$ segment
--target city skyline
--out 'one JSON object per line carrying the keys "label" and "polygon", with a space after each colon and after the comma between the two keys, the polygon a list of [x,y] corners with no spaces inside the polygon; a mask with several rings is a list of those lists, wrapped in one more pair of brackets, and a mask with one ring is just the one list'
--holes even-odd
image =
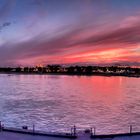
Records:
{"label": "city skyline", "polygon": [[117,0],[56,0],[26,0],[22,1],[18,0],[0,0],[0,66],[16,66],[18,65],[25,66],[43,64],[41,65],[52,64],[78,64],[109,65],[118,64],[134,66],[140,66],[140,18],[140,0],[123,0],[125,1]]}

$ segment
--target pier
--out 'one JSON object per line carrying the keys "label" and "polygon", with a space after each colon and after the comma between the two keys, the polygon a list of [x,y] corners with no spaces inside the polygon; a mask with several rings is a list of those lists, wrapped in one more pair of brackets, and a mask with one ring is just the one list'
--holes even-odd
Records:
{"label": "pier", "polygon": [[60,133],[48,132],[35,130],[33,126],[33,128],[32,130],[25,127],[25,126],[22,128],[17,128],[7,127],[1,126],[0,129],[0,140],[68,140],[72,139],[81,140],[116,140],[140,140],[140,132],[132,132],[132,126],[130,126],[130,132],[126,133],[116,134],[98,135],[96,135],[95,128],[86,129],[83,131],[78,131],[76,127],[77,126],[72,127],[70,133]]}
{"label": "pier", "polygon": [[[11,131],[1,131],[0,134],[0,140],[69,140],[72,138],[65,137],[61,138],[63,137],[58,137],[54,136],[56,137],[50,136],[52,137],[45,135],[34,135],[30,133],[31,134],[27,133],[29,134],[25,133],[19,133]],[[80,134],[75,138],[73,139],[78,140],[140,140],[140,133],[129,135],[108,135],[96,136],[91,138],[90,135],[91,134],[80,133],[82,134]]]}

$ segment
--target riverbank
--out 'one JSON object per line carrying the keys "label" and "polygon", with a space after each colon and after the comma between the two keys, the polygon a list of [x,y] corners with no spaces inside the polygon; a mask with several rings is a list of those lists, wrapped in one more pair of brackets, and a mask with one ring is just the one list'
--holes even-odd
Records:
{"label": "riverbank", "polygon": [[60,75],[75,76],[104,76],[109,77],[116,76],[129,77],[140,78],[140,75],[135,75],[129,74],[131,75],[125,74],[116,74],[104,73],[100,73],[86,74],[74,74],[60,73],[34,73],[20,72],[0,72],[0,74],[8,74],[8,76],[11,76],[12,74],[19,75]]}

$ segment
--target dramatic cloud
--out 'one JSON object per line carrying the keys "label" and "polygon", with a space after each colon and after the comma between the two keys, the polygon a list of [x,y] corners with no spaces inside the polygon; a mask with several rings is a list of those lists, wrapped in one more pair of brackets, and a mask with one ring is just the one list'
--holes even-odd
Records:
{"label": "dramatic cloud", "polygon": [[6,22],[1,25],[0,26],[0,32],[5,28],[11,25],[11,23],[10,22]]}
{"label": "dramatic cloud", "polygon": [[[12,1],[12,3],[5,3],[0,10],[3,11],[5,7],[10,11],[14,2],[17,5],[10,16],[8,12],[4,11],[5,14],[0,15],[2,17],[6,16],[9,17],[9,21],[16,21],[14,25],[9,22],[3,21],[0,26],[1,30],[0,37],[0,65],[35,65],[39,63],[45,64],[56,63],[63,63],[67,64],[71,63],[96,64],[114,64],[136,65],[140,65],[140,16],[137,9],[134,13],[129,14],[129,10],[126,10],[127,15],[121,15],[119,10],[113,11],[108,5],[103,2],[101,3],[97,1],[92,2],[90,0],[86,2],[76,0],[76,1],[67,2],[63,0],[59,3],[54,0],[53,2],[42,0],[31,0],[22,2],[16,1]],[[128,7],[130,3],[127,3]],[[100,5],[102,8],[100,11]],[[21,10],[18,8],[21,7]]]}

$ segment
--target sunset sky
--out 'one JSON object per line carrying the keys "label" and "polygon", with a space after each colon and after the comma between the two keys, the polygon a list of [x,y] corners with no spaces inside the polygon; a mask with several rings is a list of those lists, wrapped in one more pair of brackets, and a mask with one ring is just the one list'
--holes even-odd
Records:
{"label": "sunset sky", "polygon": [[91,64],[95,65],[118,64],[136,66],[140,66],[140,0],[0,0],[0,66],[20,66],[33,65],[44,64],[42,65],[51,64]]}

